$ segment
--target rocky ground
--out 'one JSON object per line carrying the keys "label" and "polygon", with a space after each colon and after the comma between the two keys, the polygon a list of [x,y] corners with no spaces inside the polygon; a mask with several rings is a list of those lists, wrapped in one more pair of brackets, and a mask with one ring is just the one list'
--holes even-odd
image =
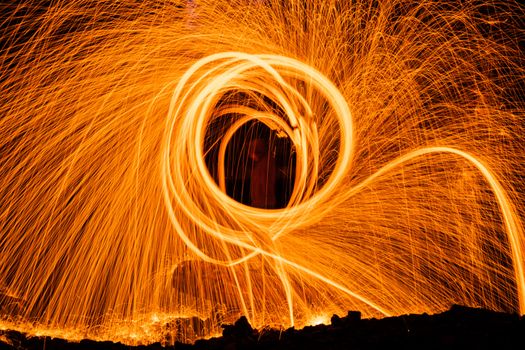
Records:
{"label": "rocky ground", "polygon": [[292,328],[282,331],[269,329],[262,331],[253,330],[245,318],[241,318],[231,325],[223,325],[223,336],[206,340],[199,340],[194,344],[177,343],[173,346],[164,347],[160,344],[132,347],[118,343],[84,340],[77,343],[69,343],[64,340],[45,337],[28,337],[21,333],[10,331],[0,331],[0,349],[34,350],[55,349],[112,349],[126,350],[145,349],[218,349],[232,350],[249,349],[382,349],[388,348],[397,349],[496,349],[519,348],[525,336],[525,317],[514,314],[500,313],[487,310],[464,307],[455,305],[445,312],[433,315],[416,314],[378,319],[362,319],[359,312],[350,312],[344,317],[333,316],[329,325],[313,326],[298,330]]}

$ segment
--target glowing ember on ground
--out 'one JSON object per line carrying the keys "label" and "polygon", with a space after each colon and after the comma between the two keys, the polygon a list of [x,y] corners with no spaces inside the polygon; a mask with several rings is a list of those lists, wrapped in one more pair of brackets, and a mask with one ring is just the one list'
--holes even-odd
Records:
{"label": "glowing ember on ground", "polygon": [[308,323],[313,326],[323,324],[328,324],[330,321],[330,317],[329,317],[325,315],[319,315],[312,317]]}
{"label": "glowing ember on ground", "polygon": [[516,26],[524,11],[513,1],[480,5],[474,0],[455,5],[448,1],[307,1],[196,1],[187,6],[185,2],[80,0],[47,4],[31,1],[2,6],[6,17],[2,28],[0,128],[0,327],[73,339],[86,338],[138,343],[189,341],[219,333],[221,325],[245,316],[253,326],[300,327],[326,321],[324,316],[358,310],[367,317],[443,311],[453,303],[525,314],[524,234],[523,230],[525,158],[525,109],[519,95],[525,72],[516,37],[522,34]]}

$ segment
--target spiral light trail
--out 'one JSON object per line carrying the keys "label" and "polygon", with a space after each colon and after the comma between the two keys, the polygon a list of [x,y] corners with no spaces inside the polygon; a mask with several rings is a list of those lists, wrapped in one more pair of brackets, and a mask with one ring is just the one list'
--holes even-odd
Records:
{"label": "spiral light trail", "polygon": [[[523,8],[515,1],[354,1],[238,0],[21,1],[2,6],[0,108],[0,327],[76,340],[87,337],[136,344],[193,340],[219,333],[221,324],[245,315],[255,327],[301,327],[349,310],[359,310],[367,317],[439,312],[457,304],[525,314],[525,237],[523,232],[525,160],[525,106],[519,95],[525,79],[524,56],[518,44],[523,38]],[[265,191],[253,189],[260,180]]]}

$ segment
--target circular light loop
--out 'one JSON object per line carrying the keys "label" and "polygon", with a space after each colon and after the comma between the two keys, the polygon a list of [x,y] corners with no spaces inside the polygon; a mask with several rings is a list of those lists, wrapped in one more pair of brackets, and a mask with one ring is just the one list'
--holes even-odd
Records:
{"label": "circular light loop", "polygon": [[[279,254],[272,243],[279,237],[314,223],[312,217],[319,218],[332,199],[331,195],[348,173],[352,162],[354,137],[351,113],[345,99],[332,82],[315,69],[295,59],[274,55],[253,55],[237,52],[223,52],[206,57],[196,62],[182,77],[174,91],[167,119],[162,152],[162,165],[163,192],[170,219],[178,235],[196,255],[209,262],[225,265],[236,264],[258,254]],[[290,140],[296,156],[295,180],[290,200],[284,209],[264,209],[252,207],[238,202],[226,194],[224,161],[227,146],[235,132],[250,121],[258,121],[283,133]],[[318,172],[320,160],[318,126],[326,122],[335,123],[339,131],[339,141],[338,157],[332,172],[322,186],[318,186],[319,176]],[[218,167],[218,184],[206,166],[204,145],[207,128],[218,118],[225,118],[233,114],[241,116],[231,123],[218,142],[219,146]],[[222,97],[231,92],[243,92],[256,96],[264,96],[277,104],[284,113],[284,117],[269,110],[262,110],[240,105],[229,105],[217,108],[218,103]],[[225,248],[222,257],[214,257],[204,251],[197,242],[203,235],[239,249],[244,253],[233,259],[230,248]],[[325,116],[315,115],[306,96],[300,93],[300,88],[316,94],[326,100],[331,109],[332,121]],[[316,212],[315,216],[309,215],[312,211]]]}

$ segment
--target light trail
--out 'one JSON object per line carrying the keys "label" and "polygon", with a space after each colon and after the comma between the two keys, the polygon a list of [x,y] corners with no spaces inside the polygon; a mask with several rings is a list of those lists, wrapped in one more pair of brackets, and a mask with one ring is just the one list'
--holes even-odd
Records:
{"label": "light trail", "polygon": [[[525,107],[520,95],[525,74],[525,58],[517,43],[524,34],[519,24],[525,13],[517,2],[437,1],[386,1],[206,0],[186,2],[81,0],[45,2],[24,1],[2,7],[0,64],[0,300],[0,328],[77,340],[87,338],[137,344],[194,340],[220,333],[220,322],[232,322],[244,314],[253,326],[298,327],[327,320],[331,314],[359,310],[365,318],[440,312],[457,304],[525,314],[525,236],[522,222],[525,211]],[[249,204],[250,179],[267,177],[274,170],[281,205],[262,208]],[[250,144],[259,137],[265,140],[266,174],[257,174]]]}

